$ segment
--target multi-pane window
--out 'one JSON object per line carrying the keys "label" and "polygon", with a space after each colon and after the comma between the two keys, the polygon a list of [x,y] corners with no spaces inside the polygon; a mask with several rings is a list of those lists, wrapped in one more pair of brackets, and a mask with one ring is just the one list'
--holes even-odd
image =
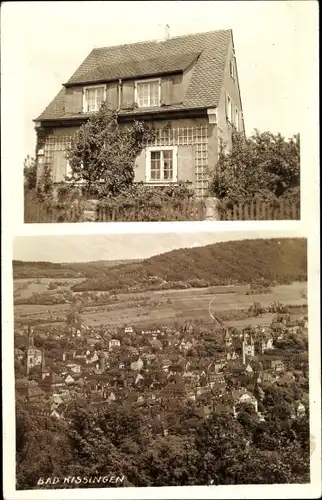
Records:
{"label": "multi-pane window", "polygon": [[96,86],[94,87],[85,87],[84,92],[84,112],[95,112],[99,110],[102,104],[105,99],[105,86]]}
{"label": "multi-pane window", "polygon": [[175,147],[169,147],[165,148],[148,148],[147,153],[147,173],[146,177],[148,182],[172,182],[177,180],[177,152]]}
{"label": "multi-pane window", "polygon": [[160,105],[160,80],[152,80],[148,81],[136,82],[136,102],[139,107],[156,107]]}

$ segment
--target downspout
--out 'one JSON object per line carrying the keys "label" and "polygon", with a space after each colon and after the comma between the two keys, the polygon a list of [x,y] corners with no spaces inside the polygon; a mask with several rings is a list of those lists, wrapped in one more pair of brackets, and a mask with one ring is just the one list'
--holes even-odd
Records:
{"label": "downspout", "polygon": [[121,108],[121,98],[122,84],[122,80],[120,77],[118,84],[118,91],[119,89],[118,96],[118,103],[117,112],[119,112]]}

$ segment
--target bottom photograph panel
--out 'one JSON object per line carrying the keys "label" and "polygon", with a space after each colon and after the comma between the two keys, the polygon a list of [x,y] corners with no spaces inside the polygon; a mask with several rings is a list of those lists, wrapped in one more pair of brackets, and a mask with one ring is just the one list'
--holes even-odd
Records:
{"label": "bottom photograph panel", "polygon": [[14,239],[14,356],[16,424],[16,490],[75,488],[310,483],[307,267],[307,243],[306,238],[281,236],[281,231],[264,233],[228,232],[61,236],[21,236]]}

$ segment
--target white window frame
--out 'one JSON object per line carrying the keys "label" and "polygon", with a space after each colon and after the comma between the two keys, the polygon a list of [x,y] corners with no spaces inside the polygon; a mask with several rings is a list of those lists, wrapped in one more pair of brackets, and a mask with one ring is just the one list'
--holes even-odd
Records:
{"label": "white window frame", "polygon": [[138,85],[142,84],[157,83],[158,83],[158,104],[157,106],[160,107],[161,103],[161,78],[153,78],[155,79],[151,79],[139,80],[135,81],[135,90],[134,101],[136,105],[140,108],[144,108],[155,107],[155,106],[141,106],[139,105],[138,94]]}
{"label": "white window frame", "polygon": [[[174,183],[178,183],[177,176],[178,172],[177,168],[177,164],[178,146],[154,146],[146,148],[146,182],[149,183],[161,185],[165,185]],[[161,176],[160,180],[151,179],[151,151],[173,151],[172,160],[173,179],[164,179],[163,177],[162,164],[161,167]]]}
{"label": "white window frame", "polygon": [[97,85],[87,86],[83,88],[83,113],[90,113],[99,111],[99,109],[98,109],[94,111],[86,111],[86,106],[87,102],[86,95],[86,91],[98,88],[104,88],[104,96],[103,101],[107,100],[106,99],[107,90],[107,86],[104,84],[99,84],[101,85]]}

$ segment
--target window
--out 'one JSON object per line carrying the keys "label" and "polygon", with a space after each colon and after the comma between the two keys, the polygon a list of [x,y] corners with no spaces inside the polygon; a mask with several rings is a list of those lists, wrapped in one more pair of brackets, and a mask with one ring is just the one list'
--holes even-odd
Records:
{"label": "window", "polygon": [[231,78],[235,80],[235,65],[234,60],[231,60],[230,63],[230,74]]}
{"label": "window", "polygon": [[237,130],[239,130],[239,113],[238,108],[235,108],[235,125]]}
{"label": "window", "polygon": [[135,87],[135,91],[136,96],[135,100],[139,108],[146,107],[155,107],[160,106],[160,80],[159,79],[155,80],[150,80],[140,81],[136,82]]}
{"label": "window", "polygon": [[86,114],[86,112],[95,112],[99,110],[104,100],[105,100],[106,88],[105,86],[97,86],[93,87],[84,87],[84,95],[83,110]]}
{"label": "window", "polygon": [[231,124],[232,122],[233,124],[233,107],[231,98],[227,95],[227,118]]}
{"label": "window", "polygon": [[165,147],[161,148],[155,147],[151,147],[153,148],[148,148],[146,153],[147,165],[146,178],[147,182],[158,182],[162,183],[175,182],[177,181],[177,147]]}

